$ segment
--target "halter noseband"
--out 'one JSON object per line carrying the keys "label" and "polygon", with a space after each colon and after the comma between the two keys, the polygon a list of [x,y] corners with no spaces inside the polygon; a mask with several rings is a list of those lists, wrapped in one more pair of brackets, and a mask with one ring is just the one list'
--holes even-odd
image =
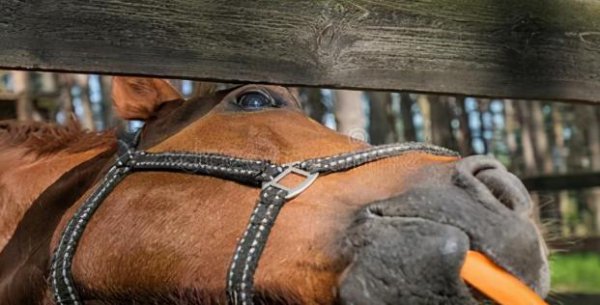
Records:
{"label": "halter noseband", "polygon": [[[79,242],[87,224],[96,210],[118,183],[131,173],[147,171],[164,171],[211,176],[257,187],[262,186],[260,196],[250,217],[248,225],[238,243],[229,268],[226,286],[229,305],[253,305],[253,277],[271,229],[279,212],[285,203],[305,190],[315,181],[319,174],[325,174],[349,170],[369,162],[400,155],[410,151],[419,151],[435,155],[450,156],[459,156],[454,152],[444,148],[422,143],[409,142],[371,147],[364,150],[280,165],[264,160],[251,160],[218,154],[178,152],[153,153],[136,150],[134,145],[126,147],[100,183],[68,222],[53,255],[50,274],[52,290],[56,304],[63,305],[84,305],[75,285],[71,271],[73,258]],[[291,189],[277,183],[291,173],[303,176],[305,180]]]}

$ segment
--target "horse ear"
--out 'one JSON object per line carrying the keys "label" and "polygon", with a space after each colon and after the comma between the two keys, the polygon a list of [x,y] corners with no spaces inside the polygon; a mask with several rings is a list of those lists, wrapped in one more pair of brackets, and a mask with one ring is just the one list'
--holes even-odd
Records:
{"label": "horse ear", "polygon": [[157,109],[163,104],[169,102],[182,100],[183,98],[179,92],[169,83],[165,80],[152,78],[122,77],[113,77],[112,90],[113,105],[119,117],[126,119],[146,120],[152,117]]}

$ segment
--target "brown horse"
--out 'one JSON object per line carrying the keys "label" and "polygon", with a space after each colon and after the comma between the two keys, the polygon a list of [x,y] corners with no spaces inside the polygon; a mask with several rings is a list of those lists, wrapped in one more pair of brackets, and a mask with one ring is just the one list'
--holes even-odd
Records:
{"label": "brown horse", "polygon": [[[479,250],[544,297],[549,290],[548,267],[544,243],[530,217],[531,203],[523,185],[495,160],[482,157],[459,158],[431,154],[425,151],[414,151],[345,171],[319,177],[312,186],[284,206],[270,235],[255,277],[257,303],[298,304],[478,304],[481,300],[458,276],[467,250]],[[75,254],[72,271],[78,289],[87,304],[225,304],[225,276],[237,242],[246,225],[260,189],[213,177],[162,172],[133,173],[114,189],[91,220]],[[0,304],[52,304],[52,295],[47,282],[50,258],[66,223],[115,156],[115,136],[87,134],[76,128],[40,127],[19,127],[12,123],[3,125],[0,186],[0,231],[6,244],[0,254]],[[287,89],[273,86],[247,85],[203,99],[184,101],[170,86],[159,80],[116,78],[114,85],[114,103],[120,116],[146,120],[139,147],[150,152],[180,151],[217,153],[253,159],[267,159],[280,164],[358,150],[368,146],[332,131],[307,118]],[[50,142],[63,139],[49,149]],[[42,134],[50,139],[37,139]]]}

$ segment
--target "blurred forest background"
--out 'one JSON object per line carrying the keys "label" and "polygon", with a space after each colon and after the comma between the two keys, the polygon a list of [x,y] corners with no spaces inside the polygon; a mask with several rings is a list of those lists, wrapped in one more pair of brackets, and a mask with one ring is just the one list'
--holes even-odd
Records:
{"label": "blurred forest background", "polygon": [[[558,292],[600,294],[600,187],[589,187],[590,179],[597,181],[600,175],[600,105],[573,104],[550,101],[516,100],[421,94],[406,92],[371,92],[306,88],[294,88],[303,103],[306,113],[316,120],[331,128],[374,144],[409,141],[425,141],[457,150],[463,155],[479,154],[493,155],[527,183],[537,207],[535,215],[543,226],[544,232],[552,248],[553,289]],[[10,119],[63,122],[73,113],[85,128],[99,131],[114,127],[132,129],[142,126],[140,122],[124,122],[113,116],[110,97],[111,76],[10,71],[0,71],[0,119]],[[203,83],[186,80],[170,80],[187,97],[233,86],[229,84]],[[543,183],[553,177],[554,184]]]}

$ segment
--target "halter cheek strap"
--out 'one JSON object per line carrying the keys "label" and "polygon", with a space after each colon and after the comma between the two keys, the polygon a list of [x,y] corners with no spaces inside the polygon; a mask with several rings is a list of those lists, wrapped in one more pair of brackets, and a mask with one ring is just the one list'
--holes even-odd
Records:
{"label": "halter cheek strap", "polygon": [[[128,175],[135,172],[152,171],[162,171],[211,176],[262,188],[259,198],[251,215],[247,226],[237,245],[228,271],[226,284],[228,304],[235,305],[253,305],[253,279],[260,257],[277,216],[285,203],[305,190],[316,180],[319,175],[343,171],[374,161],[403,154],[412,151],[419,151],[435,155],[450,156],[458,156],[455,152],[436,146],[420,143],[401,143],[372,147],[361,151],[279,165],[263,160],[252,160],[217,154],[177,152],[153,153],[141,151],[126,147],[109,170],[102,181],[68,222],[62,234],[52,260],[50,279],[55,302],[60,305],[82,305],[83,302],[77,290],[71,271],[72,264],[76,249],[87,224],[96,210],[113,189]],[[305,177],[303,181],[292,189],[277,183],[291,173]]]}

